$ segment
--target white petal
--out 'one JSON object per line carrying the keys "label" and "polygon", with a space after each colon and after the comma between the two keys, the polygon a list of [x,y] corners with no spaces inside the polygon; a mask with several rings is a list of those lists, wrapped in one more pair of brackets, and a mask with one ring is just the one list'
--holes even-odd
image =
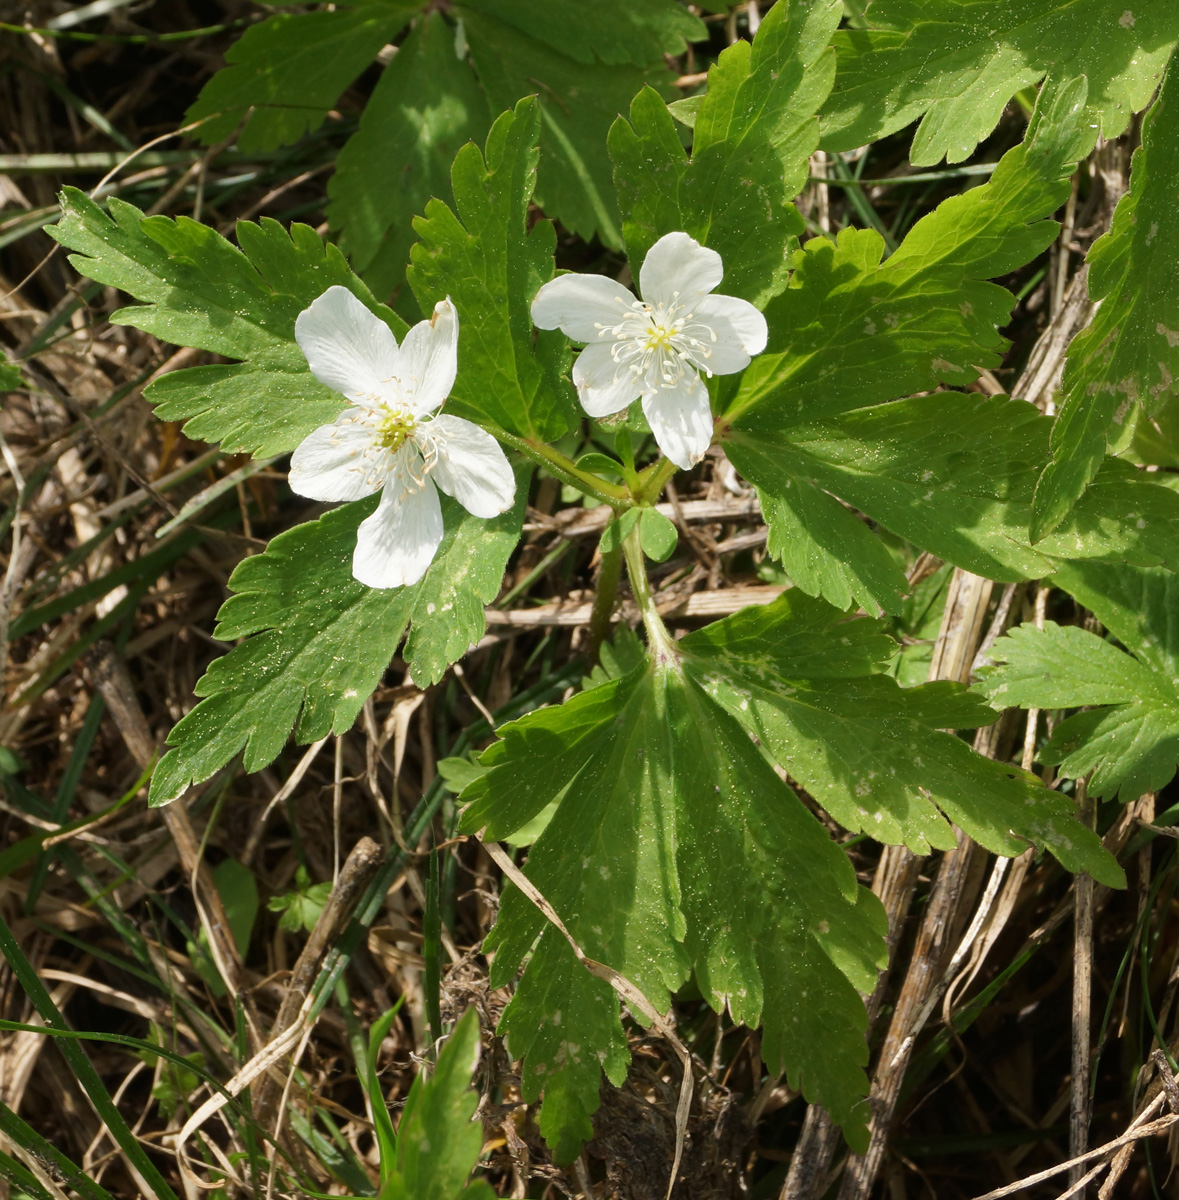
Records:
{"label": "white petal", "polygon": [[422,488],[410,481],[407,488],[396,475],[389,478],[376,511],[360,524],[353,559],[353,576],[369,587],[384,589],[413,584],[420,580],[429,566],[443,537],[443,522],[437,492],[432,481],[427,477]]}
{"label": "white petal", "polygon": [[582,407],[590,417],[599,418],[621,411],[637,398],[641,391],[640,380],[629,370],[618,366],[612,356],[610,343],[596,343],[588,346],[580,353],[574,365],[572,375]]}
{"label": "white petal", "polygon": [[532,302],[531,310],[532,320],[539,328],[548,329],[559,328],[574,340],[590,343],[598,341],[602,328],[612,328],[618,324],[636,298],[617,282],[605,276],[594,274],[566,274],[543,285]]}
{"label": "white petal", "polygon": [[298,315],[295,330],[296,341],[306,357],[313,375],[322,383],[364,407],[379,407],[388,391],[388,383],[398,372],[399,350],[393,332],[345,287],[335,284]]}
{"label": "white petal", "polygon": [[655,305],[676,303],[692,306],[721,282],[723,271],[721,256],[714,250],[704,247],[685,233],[678,232],[665,235],[652,246],[640,269],[640,291],[644,300]]}
{"label": "white petal", "polygon": [[436,304],[432,317],[415,325],[407,334],[402,344],[400,382],[401,393],[414,415],[423,415],[437,409],[448,396],[457,374],[458,318],[454,306],[448,297]]}
{"label": "white petal", "polygon": [[334,423],[317,428],[301,442],[292,455],[288,480],[293,491],[302,496],[323,501],[353,501],[371,494],[383,485],[388,468],[388,453],[376,444],[372,426],[365,423],[369,411],[357,406],[344,411]]}
{"label": "white petal", "polygon": [[706,354],[695,352],[690,355],[698,365],[714,374],[723,375],[743,370],[749,364],[751,357],[765,350],[768,334],[767,325],[763,314],[750,303],[740,298],[722,295],[710,295],[696,303],[693,311],[694,321],[709,327],[716,335],[716,341],[706,345]]}
{"label": "white petal", "polygon": [[430,475],[442,490],[456,499],[475,517],[490,518],[506,511],[515,501],[515,477],[506,456],[495,438],[478,426],[464,419],[444,414],[430,421],[422,432],[433,439],[438,457]]}
{"label": "white petal", "polygon": [[698,376],[686,371],[678,387],[658,390],[643,397],[643,409],[659,447],[665,456],[683,469],[688,469],[701,459],[711,444],[714,428],[707,389]]}

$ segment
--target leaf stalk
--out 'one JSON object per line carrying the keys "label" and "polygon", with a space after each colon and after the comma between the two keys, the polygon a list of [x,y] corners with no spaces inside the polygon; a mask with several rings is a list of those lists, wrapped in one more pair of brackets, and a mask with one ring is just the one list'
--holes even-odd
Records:
{"label": "leaf stalk", "polygon": [[602,553],[598,578],[589,627],[589,640],[586,656],[590,668],[597,664],[602,643],[609,632],[621,571],[623,552],[622,545]]}
{"label": "leaf stalk", "polygon": [[625,557],[633,594],[641,615],[647,635],[650,655],[657,666],[678,665],[680,656],[674,640],[662,621],[655,604],[645,565],[638,524],[626,536],[622,547]]}

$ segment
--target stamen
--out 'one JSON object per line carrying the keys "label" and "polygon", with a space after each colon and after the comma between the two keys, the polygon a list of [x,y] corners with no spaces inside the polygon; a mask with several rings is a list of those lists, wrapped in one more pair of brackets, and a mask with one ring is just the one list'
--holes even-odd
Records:
{"label": "stamen", "polygon": [[705,364],[713,355],[712,347],[719,340],[716,330],[706,323],[697,320],[695,313],[679,302],[680,293],[676,291],[669,302],[655,304],[636,298],[628,304],[619,296],[615,300],[626,308],[616,326],[594,323],[599,338],[610,338],[611,357],[618,372],[624,371],[639,382],[644,391],[678,387],[688,372],[700,371],[711,377],[711,372]]}
{"label": "stamen", "polygon": [[406,409],[395,409],[385,404],[382,410],[383,416],[377,428],[376,445],[390,451],[397,451],[411,435],[416,427],[416,420],[413,414]]}

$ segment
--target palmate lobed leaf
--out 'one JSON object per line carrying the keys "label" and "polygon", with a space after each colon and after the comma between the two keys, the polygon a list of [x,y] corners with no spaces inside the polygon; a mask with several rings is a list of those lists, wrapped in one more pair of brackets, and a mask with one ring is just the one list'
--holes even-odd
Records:
{"label": "palmate lobed leaf", "polygon": [[809,0],[771,7],[751,44],[740,40],[723,52],[708,74],[708,91],[692,109],[693,146],[689,157],[668,108],[653,90],[643,90],[630,106],[629,121],[620,118],[611,129],[609,142],[628,253],[635,278],[650,246],[666,233],[684,231],[720,253],[725,266],[724,293],[743,297],[761,306],[787,283],[790,251],[804,225],[792,202],[805,182],[810,155],[818,144],[818,110],[833,84],[835,61],[828,43],[842,13],[842,0]]}
{"label": "palmate lobed leaf", "polygon": [[526,438],[548,441],[567,431],[576,416],[570,387],[565,377],[570,358],[567,340],[558,331],[534,332],[528,308],[539,287],[552,276],[555,233],[550,222],[542,221],[528,229],[528,208],[536,182],[540,120],[539,102],[530,97],[499,117],[488,135],[485,155],[470,143],[455,158],[452,177],[457,213],[436,199],[414,223],[420,240],[413,248],[409,281],[424,312],[447,295],[452,299],[465,326],[459,342],[459,373],[447,410]]}
{"label": "palmate lobed leaf", "polygon": [[721,440],[738,470],[759,488],[770,526],[770,544],[798,585],[840,604],[855,602],[872,611],[898,611],[904,585],[890,557],[839,499],[922,548],[958,565],[996,579],[1041,578],[1063,558],[1095,558],[1143,565],[1179,564],[1178,509],[1167,489],[1111,462],[1069,521],[1033,548],[1027,536],[1036,476],[1047,456],[1050,422],[1021,402],[942,393],[885,403],[897,396],[972,381],[977,368],[996,365],[1005,343],[998,333],[1015,299],[988,279],[1033,258],[1050,242],[1057,226],[1046,218],[1067,196],[1067,179],[1081,134],[1083,82],[1038,113],[1026,142],[1006,154],[989,183],[945,202],[913,228],[895,254],[882,262],[883,241],[875,231],[844,230],[835,243],[815,238],[798,255],[790,287],[766,306],[770,345],[747,369],[717,425]]}
{"label": "palmate lobed leaf", "polygon": [[[876,900],[856,885],[849,861],[774,770],[769,755],[851,827],[922,849],[953,842],[939,809],[1003,854],[1045,844],[1068,865],[1119,885],[1122,872],[1068,805],[1023,771],[982,759],[937,726],[986,724],[997,714],[955,684],[903,690],[883,673],[896,646],[873,620],[856,619],[796,592],[682,638],[676,663],[648,664],[505,727],[480,762],[486,772],[464,789],[461,828],[504,839],[555,802],[556,810],[531,850],[525,870],[588,956],[621,971],[661,1011],[690,973],[713,1008],[728,1007],[735,1020],[764,1025],[763,1051],[772,1070],[785,1069],[792,1085],[829,1109],[855,1147],[864,1139],[864,1009],[857,993],[871,990],[882,951],[883,915]],[[626,1041],[609,988],[582,970],[559,936],[521,893],[508,888],[488,946],[495,949],[492,985],[506,984],[533,952],[502,1023],[514,1054],[524,1056],[524,1098],[545,1094],[541,1128],[559,1160],[571,1158],[591,1131],[601,1067],[617,1083],[626,1070]]]}
{"label": "palmate lobed leaf", "polygon": [[1071,343],[1062,383],[1063,399],[1052,435],[1052,458],[1037,485],[1030,536],[1036,541],[1055,529],[1094,477],[1108,448],[1121,442],[1139,407],[1153,417],[1179,390],[1179,233],[1175,219],[1175,197],[1179,192],[1179,71],[1170,70],[1157,100],[1143,123],[1143,143],[1133,156],[1130,191],[1119,202],[1110,232],[1095,242],[1088,255],[1090,297],[1100,303],[1091,322]]}
{"label": "palmate lobed leaf", "polygon": [[[882,952],[882,913],[870,894],[859,892],[849,862],[769,767],[740,727],[680,673],[645,666],[621,680],[602,685],[563,706],[577,722],[584,703],[604,716],[578,740],[578,752],[554,764],[527,797],[540,805],[567,789],[572,802],[561,804],[529,854],[527,874],[562,916],[584,953],[621,971],[662,1011],[691,968],[713,1007],[729,1005],[735,1018],[756,1024],[765,1008],[767,1060],[828,1106],[853,1140],[864,1116],[851,1114],[864,1089],[864,1013],[854,986],[869,987]],[[577,964],[521,893],[508,891],[489,945],[496,949],[492,984],[507,982],[539,933],[542,938],[503,1021],[514,1053],[525,1052],[524,1095],[534,1099],[542,1088],[558,1097],[557,1112],[542,1111],[542,1130],[557,1156],[567,1161],[590,1132],[602,1065],[618,1080],[628,1058],[614,996]],[[504,791],[520,792],[519,762],[537,752],[536,734],[528,718],[502,730],[505,749],[488,775],[469,790],[477,797],[462,826],[473,829]],[[809,989],[827,1000],[813,1007],[798,997]],[[814,1053],[821,1025],[826,1045],[821,1056]]]}
{"label": "palmate lobed leaf", "polygon": [[[468,141],[483,142],[490,124],[489,104],[468,61],[455,52],[454,32],[438,11],[423,15],[398,50],[394,63],[383,71],[363,110],[357,130],[340,151],[329,185],[328,221],[340,232],[339,245],[376,294],[387,296],[403,284],[414,236],[412,221],[433,195],[450,201],[450,170],[457,151]],[[404,313],[415,308],[412,296],[398,297],[398,308]]]}
{"label": "palmate lobed leaf", "polygon": [[245,362],[192,368],[170,373],[146,389],[161,419],[183,421],[189,436],[223,444],[224,449],[267,457],[293,449],[312,429],[333,419],[347,401],[314,379],[293,337],[297,314],[332,285],[346,286],[401,336],[407,328],[400,318],[376,302],[337,249],[305,225],[293,224],[289,233],[275,220],[237,224],[240,250],[210,228],[187,218],[144,217],[138,209],[112,197],[109,216],[82,192],[69,187],[62,192],[63,219],[47,232],[73,252],[69,259],[82,274],[134,296],[142,305],[117,310],[111,321],[140,328],[167,342],[199,348]]}
{"label": "palmate lobed leaf", "polygon": [[1046,708],[1078,708],[1087,704],[1101,706],[1062,721],[1038,755],[1042,762],[1059,766],[1063,774],[1076,779],[1093,772],[1089,782],[1091,793],[1102,798],[1120,793],[1124,801],[1161,788],[1174,777],[1179,759],[1179,692],[1174,681],[1120,650],[1094,633],[1045,621],[1043,629],[1021,625],[994,644],[991,655],[996,665],[983,671],[979,688],[991,699],[1005,704]]}
{"label": "palmate lobed leaf", "polygon": [[866,27],[837,34],[838,70],[834,89],[823,116],[824,145],[833,150],[849,150],[889,134],[921,117],[910,157],[915,165],[962,161],[995,128],[1006,105],[1016,93],[1045,79],[1045,90],[1063,89],[1083,78],[1088,80],[1086,153],[1099,134],[1110,139],[1123,132],[1132,115],[1148,103],[1179,37],[1179,10],[1167,0],[1123,4],[1100,0],[873,0],[865,10]]}
{"label": "palmate lobed leaf", "polygon": [[995,701],[1028,707],[1073,708],[1085,705],[1100,706],[1063,720],[1040,752],[1041,762],[1058,766],[1063,774],[1076,779],[1093,772],[1089,784],[1092,794],[1129,800],[1169,784],[1179,763],[1179,627],[1174,619],[1179,599],[1179,578],[1172,571],[1088,563],[1068,563],[1061,568],[1056,581],[1093,612],[1130,653],[1085,630],[1046,623],[1043,631],[1023,625],[995,644],[996,666],[985,670],[978,688]]}
{"label": "palmate lobed leaf", "polygon": [[433,682],[484,633],[484,606],[498,591],[507,559],[518,540],[528,480],[519,478],[515,508],[489,522],[470,516],[455,502],[443,496],[445,538],[424,578],[412,587],[372,590],[352,578],[351,563],[358,524],[374,509],[375,497],[343,506],[273,539],[265,553],[244,560],[229,579],[232,595],[222,607],[215,635],[223,640],[246,639],[211,665],[195,688],[202,701],[175,726],[168,739],[170,747],[151,779],[151,804],[164,804],[176,798],[191,783],[205,780],[243,750],[245,769],[256,772],[274,759],[294,729],[296,740],[304,743],[349,728],[409,629],[404,654],[417,682]]}
{"label": "palmate lobed leaf", "polygon": [[309,13],[279,13],[248,29],[226,54],[228,66],[213,75],[185,115],[185,124],[202,121],[195,135],[208,146],[225,140],[245,121],[237,140],[239,148],[246,153],[272,149],[295,141],[306,132],[319,126],[342,92],[357,78],[378,52],[424,4],[425,0],[356,0],[350,5]]}

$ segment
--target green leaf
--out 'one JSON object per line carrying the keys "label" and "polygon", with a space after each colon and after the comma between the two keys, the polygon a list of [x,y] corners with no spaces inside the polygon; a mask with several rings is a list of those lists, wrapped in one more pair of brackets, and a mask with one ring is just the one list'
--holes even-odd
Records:
{"label": "green leaf", "polygon": [[1055,223],[1042,219],[1065,198],[1081,88],[1039,113],[1029,140],[1006,155],[989,183],[945,202],[915,226],[896,253],[882,263],[883,242],[874,231],[844,230],[836,244],[817,238],[798,254],[791,286],[766,307],[770,347],[749,366],[717,427],[734,466],[761,490],[775,548],[791,543],[791,567],[808,589],[843,605],[851,599],[896,612],[898,581],[879,554],[867,551],[862,528],[850,537],[851,519],[805,490],[809,485],[844,501],[893,532],[958,565],[996,579],[1041,578],[1062,558],[1124,559],[1142,566],[1179,561],[1179,544],[1173,533],[1176,510],[1165,489],[1111,463],[1067,525],[1032,549],[1027,532],[1036,474],[1047,457],[1048,422],[1024,403],[943,392],[889,403],[895,396],[973,380],[978,366],[996,366],[1005,343],[996,330],[1007,321],[1014,297],[986,279],[1007,272],[1041,252],[1055,232]]}
{"label": "green leaf", "polygon": [[611,553],[621,550],[624,541],[641,519],[642,510],[635,508],[630,508],[623,512],[622,517],[610,518],[604,530],[599,543],[599,549],[602,554]]}
{"label": "green leaf", "polygon": [[[506,1039],[511,1056],[525,1060],[521,1089],[526,1102],[534,1104],[544,1094],[539,1126],[556,1162],[565,1164],[577,1158],[582,1143],[593,1137],[592,1115],[599,1106],[600,1081],[603,1071],[615,1086],[623,1084],[630,1059],[627,1038],[621,1024],[616,996],[608,984],[588,973],[556,930],[545,930],[528,963],[527,986],[521,985],[502,1016],[499,1030]],[[521,910],[517,919],[527,921],[532,914]]]}
{"label": "green leaf", "polygon": [[248,950],[258,909],[258,898],[257,885],[252,871],[244,864],[233,858],[226,858],[216,865],[212,872],[214,882],[223,905],[233,938],[240,954],[244,958]]}
{"label": "green leaf", "polygon": [[255,772],[274,760],[292,731],[302,744],[348,728],[377,684],[409,626],[404,654],[416,680],[424,685],[434,681],[482,635],[485,625],[483,607],[499,590],[506,560],[518,540],[527,485],[520,477],[515,508],[489,522],[471,516],[449,497],[442,498],[446,536],[424,578],[412,587],[372,590],[352,578],[351,563],[358,525],[375,507],[376,497],[343,506],[273,539],[265,553],[244,560],[229,579],[232,595],[222,607],[215,636],[222,639],[247,638],[210,667],[194,691],[204,699],[176,725],[169,737],[170,747],[152,777],[151,802],[157,805],[174,800],[190,783],[206,779],[244,749],[244,769]]}
{"label": "green leaf", "polygon": [[890,634],[902,643],[902,648],[890,671],[902,686],[909,687],[928,682],[931,662],[943,618],[953,572],[952,565],[944,563],[912,587],[899,612],[887,625]]}
{"label": "green leaf", "polygon": [[[187,1113],[189,1096],[200,1087],[202,1079],[195,1071],[184,1070],[165,1060],[157,1081],[152,1088],[151,1095],[159,1104],[165,1118],[170,1120]],[[206,1065],[204,1055],[198,1051],[186,1056],[195,1067],[202,1068]],[[218,978],[217,985],[222,989],[219,995],[225,995],[224,986]],[[153,1057],[143,1053],[145,1060]]]}
{"label": "green leaf", "polygon": [[879,538],[873,535],[862,520],[826,492],[802,479],[786,478],[777,495],[762,491],[759,496],[769,531],[766,551],[779,560],[795,586],[810,596],[821,596],[841,610],[855,603],[873,615],[900,611],[908,585],[904,572]]}
{"label": "green leaf", "polygon": [[[1150,671],[1108,641],[1084,629],[1045,621],[1043,630],[1025,624],[1010,631],[1005,639],[996,642],[990,657],[1007,665],[1005,670],[989,669],[986,695],[1007,705],[1048,708],[1061,708],[1131,702],[1144,693],[1156,699],[1161,698]],[[1177,702],[1172,690],[1172,703]]]}
{"label": "green leaf", "polygon": [[230,138],[244,117],[248,118],[237,139],[238,148],[247,154],[288,144],[320,125],[337,99],[422,4],[423,0],[363,0],[352,7],[338,7],[331,11],[277,14],[247,30],[225,55],[229,65],[212,76],[184,117],[186,124],[206,118],[195,135],[208,146]]}
{"label": "green leaf", "polygon": [[666,561],[675,550],[679,536],[675,524],[668,518],[653,508],[643,508],[639,521],[640,541],[643,552],[647,557],[656,562]]}
{"label": "green leaf", "polygon": [[919,854],[956,844],[947,817],[987,849],[1016,856],[1031,844],[1049,849],[1072,871],[1085,870],[1115,887],[1124,882],[1120,869],[1095,836],[1076,820],[1069,800],[1043,787],[1038,778],[1013,766],[984,758],[939,727],[970,728],[991,723],[998,715],[960,685],[943,681],[905,689],[885,673],[831,676],[794,658],[799,638],[790,636],[792,622],[804,621],[810,635],[826,638],[856,662],[881,634],[880,623],[860,618],[852,620],[821,602],[788,592],[771,605],[751,608],[682,639],[688,673],[754,735],[780,765],[848,830],[865,830],[881,842],[904,843]]}
{"label": "green leaf", "polygon": [[479,764],[464,756],[455,756],[442,759],[437,762],[437,770],[442,779],[447,790],[456,795],[485,772]]}
{"label": "green leaf", "polygon": [[[1115,886],[1125,882],[1116,863],[1063,799],[1017,768],[981,758],[938,725],[968,727],[993,720],[995,713],[962,686],[946,683],[905,690],[884,673],[896,647],[877,621],[854,618],[795,592],[769,606],[752,608],[680,640],[678,662],[645,663],[566,702],[504,726],[481,760],[488,772],[466,788],[460,828],[499,839],[553,804],[556,810],[530,851],[525,872],[555,909],[584,953],[624,974],[661,1010],[690,973],[711,1005],[752,1026],[764,1021],[763,1051],[771,1071],[785,1069],[791,1086],[828,1107],[854,1146],[864,1145],[864,1009],[858,994],[872,988],[885,925],[879,903],[856,883],[848,859],[773,769],[782,766],[840,819],[920,850],[954,844],[945,815],[1001,853],[1018,854],[1030,844],[1047,846],[1068,866]],[[543,1091],[542,1128],[558,1162],[570,1159],[591,1131],[602,1065],[617,1083],[628,1060],[616,999],[600,980],[581,969],[559,934],[518,890],[507,888],[487,949],[495,949],[491,985],[504,986],[527,964],[501,1024],[513,1054],[524,1058],[522,1091],[529,1103]]]}
{"label": "green leaf", "polygon": [[[1113,459],[1058,531],[1031,548],[1026,533],[1037,469],[1046,457],[1050,420],[1022,401],[947,392],[863,408],[773,433],[767,430],[729,435],[725,447],[737,470],[772,496],[784,496],[800,479],[840,497],[888,529],[949,562],[1000,581],[1051,575],[1062,558],[1086,558],[1179,566],[1179,496],[1153,478]],[[831,554],[862,570],[867,559],[854,544],[831,533],[823,544]],[[839,587],[818,576],[811,582],[825,588],[823,594],[840,595]],[[894,612],[889,596],[873,592],[876,603]],[[769,521],[779,514],[772,504],[766,510]]]}
{"label": "green leaf", "polygon": [[1012,271],[1038,256],[1055,238],[1059,226],[1048,218],[1068,197],[1080,107],[1080,94],[1073,94],[1039,119],[1028,140],[1005,154],[988,183],[947,200],[916,224],[893,255],[883,262],[884,241],[874,230],[843,229],[835,242],[815,237],[795,257],[790,287],[767,306],[768,349],[747,368],[725,415],[737,428],[760,431],[934,389],[938,384],[965,385],[977,378],[976,367],[998,367],[1006,343],[997,331],[1009,321],[1015,297],[989,280]]}
{"label": "green leaf", "polygon": [[646,0],[640,5],[627,0],[601,0],[591,5],[554,6],[550,0],[461,0],[465,9],[491,16],[577,62],[644,65],[658,61],[662,56],[683,54],[689,42],[707,39],[708,31],[703,22],[674,0]]}
{"label": "green leaf", "polygon": [[724,291],[761,305],[786,286],[790,252],[804,223],[791,202],[805,183],[810,153],[818,146],[818,111],[834,79],[835,59],[828,42],[842,12],[842,0],[808,0],[771,7],[751,44],[740,40],[724,51],[709,73],[709,91],[694,105],[692,154],[687,157],[669,109],[655,91],[646,88],[631,104],[629,122],[620,119],[611,130],[609,143],[629,256],[635,276],[651,245],[667,232],[684,231],[720,253],[725,267]]}
{"label": "green leaf", "polygon": [[13,365],[8,362],[4,354],[0,351],[0,394],[27,386],[18,366]]}
{"label": "green leaf", "polygon": [[477,1012],[469,1008],[448,1039],[428,1080],[419,1073],[410,1090],[397,1132],[396,1167],[381,1188],[379,1200],[493,1200],[494,1192],[483,1179],[465,1185],[479,1158],[483,1143],[482,1123],[473,1120],[479,1097],[469,1086],[480,1056],[480,1036]]}
{"label": "green leaf", "polygon": [[1120,650],[1094,633],[1045,621],[1043,629],[1022,625],[995,643],[990,655],[996,665],[983,670],[979,689],[998,702],[1026,707],[1069,708],[1091,705],[1102,706],[1063,721],[1040,752],[1040,761],[1060,767],[1063,774],[1076,779],[1091,772],[1090,791],[1101,798],[1120,794],[1123,800],[1135,799],[1146,791],[1158,791],[1174,777],[1179,759],[1179,695],[1176,678]]}
{"label": "green leaf", "polygon": [[468,63],[456,53],[454,32],[438,11],[423,16],[382,74],[363,111],[358,129],[341,150],[329,186],[328,220],[340,232],[339,245],[376,294],[386,297],[403,282],[413,240],[412,216],[422,211],[431,195],[450,202],[450,167],[459,148],[468,140],[484,140],[490,123],[486,99]]}
{"label": "green leaf", "polygon": [[[849,861],[766,761],[742,726],[678,665],[644,663],[636,671],[499,729],[502,738],[482,758],[490,771],[465,792],[464,830],[487,826],[485,837],[500,837],[556,800],[557,811],[530,851],[526,873],[556,909],[587,956],[612,966],[637,985],[659,1011],[692,971],[710,1005],[752,1025],[765,1021],[764,1051],[771,1070],[786,1068],[791,1084],[828,1107],[855,1145],[863,1144],[864,1009],[855,989],[871,990],[882,951],[883,914],[873,896],[857,886]],[[525,1054],[523,1090],[530,1098],[545,1090],[545,1136],[560,1159],[568,1159],[591,1130],[589,1118],[598,1105],[599,1063],[617,1080],[626,1061],[615,998],[593,977],[579,970],[556,933],[518,891],[508,889],[489,946],[494,946],[493,984],[506,983],[541,935],[504,1020],[514,1052]],[[812,638],[815,622],[800,621],[794,632],[812,663],[829,662],[832,673],[880,654],[882,638],[844,654]]]}
{"label": "green leaf", "polygon": [[[223,905],[235,943],[242,958],[246,956],[259,905],[256,879],[248,867],[234,859],[224,859],[213,868],[213,881]],[[220,998],[226,995],[226,988],[211,952],[207,933],[203,925],[198,929],[196,942],[187,941],[187,949],[195,969],[213,993]]]}
{"label": "green leaf", "polygon": [[294,891],[271,897],[268,902],[269,911],[281,914],[280,927],[290,933],[304,932],[310,933],[314,928],[329,898],[332,888],[330,880],[312,885],[310,874],[301,864],[296,871],[296,883]]}
{"label": "green leaf", "polygon": [[834,90],[823,116],[824,145],[833,150],[849,150],[878,139],[922,117],[909,158],[916,165],[963,161],[994,128],[1014,94],[1045,79],[1045,91],[1064,88],[1084,78],[1089,83],[1084,125],[1089,129],[1087,152],[1097,135],[1113,139],[1126,128],[1132,114],[1147,105],[1179,36],[1179,9],[1158,0],[1128,6],[1108,0],[874,0],[865,11],[867,29],[850,29],[837,35],[838,69]]}
{"label": "green leaf", "polygon": [[561,435],[575,419],[574,401],[565,375],[569,362],[568,340],[558,331],[534,332],[529,313],[532,298],[553,273],[554,229],[548,221],[528,227],[528,208],[536,178],[540,113],[536,99],[526,99],[496,121],[488,137],[485,158],[472,143],[462,148],[454,162],[452,178],[457,214],[439,200],[430,200],[424,217],[413,222],[420,240],[413,248],[409,281],[424,312],[449,294],[464,325],[459,344],[459,371],[447,411],[529,438],[549,441]]}
{"label": "green leaf", "polygon": [[382,1186],[392,1178],[397,1168],[396,1155],[397,1141],[377,1067],[381,1044],[389,1032],[405,999],[404,993],[396,1003],[382,1014],[370,1027],[364,1062],[356,1062],[358,1079],[366,1093],[373,1116],[374,1134],[379,1154],[380,1180]]}
{"label": "green leaf", "polygon": [[1052,434],[1052,458],[1036,488],[1031,535],[1035,542],[1056,527],[1094,477],[1110,443],[1117,442],[1136,406],[1155,416],[1175,394],[1179,375],[1179,289],[1176,285],[1176,268],[1179,263],[1179,234],[1174,217],[1175,197],[1179,192],[1179,71],[1171,70],[1143,127],[1143,146],[1134,154],[1130,190],[1118,204],[1111,230],[1094,244],[1088,256],[1090,296],[1100,304],[1091,323],[1070,345],[1062,386],[1064,397]]}
{"label": "green leaf", "polygon": [[240,250],[206,226],[186,218],[145,217],[138,209],[112,197],[109,216],[83,193],[69,187],[62,192],[63,220],[47,230],[58,242],[77,252],[69,258],[81,274],[130,294],[144,304],[114,312],[111,322],[134,326],[173,344],[194,347],[247,362],[191,368],[166,375],[146,391],[162,420],[184,421],[188,436],[222,444],[224,450],[268,457],[293,449],[311,430],[334,419],[347,401],[314,379],[293,337],[299,313],[334,283],[348,287],[401,337],[407,328],[399,317],[375,302],[334,245],[327,244],[308,226],[294,224],[288,232],[274,220],[237,224]]}
{"label": "green leaf", "polygon": [[[468,6],[457,6],[468,35],[472,60],[494,111],[510,108],[521,96],[538,95],[543,151],[536,188],[538,205],[570,231],[588,241],[596,236],[609,246],[621,248],[622,238],[617,204],[613,191],[606,139],[611,124],[645,83],[670,91],[671,75],[661,57],[640,66],[576,61],[515,27]],[[569,6],[561,6],[559,21],[569,17]],[[641,6],[627,5],[635,13]]]}
{"label": "green leaf", "polygon": [[1171,571],[1087,562],[1062,563],[1053,582],[1071,594],[1098,617],[1100,621],[1130,652],[1156,672],[1167,678],[1179,679],[1179,628],[1174,621],[1174,613],[1179,610],[1179,576]]}
{"label": "green leaf", "polygon": [[591,669],[590,675],[582,678],[581,685],[583,689],[588,690],[603,683],[620,678],[639,667],[645,660],[645,650],[634,631],[626,623],[619,623],[613,641],[604,641],[599,650],[599,663]]}

